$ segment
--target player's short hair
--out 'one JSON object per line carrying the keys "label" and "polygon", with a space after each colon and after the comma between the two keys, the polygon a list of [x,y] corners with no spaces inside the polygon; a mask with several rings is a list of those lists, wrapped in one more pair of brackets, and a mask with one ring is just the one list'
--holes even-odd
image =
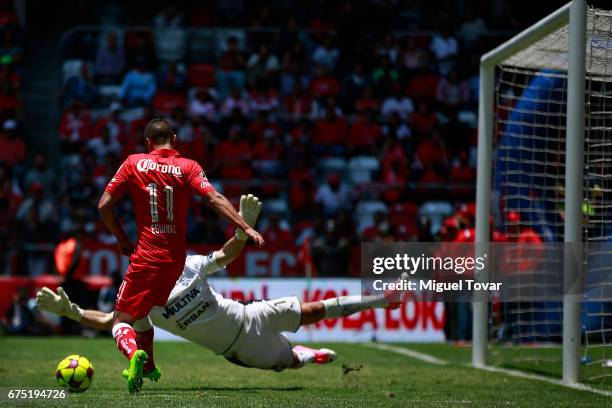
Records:
{"label": "player's short hair", "polygon": [[149,139],[151,143],[156,145],[160,144],[164,144],[171,140],[172,136],[175,134],[173,128],[167,120],[160,118],[154,118],[147,124],[144,131],[144,135],[145,139]]}

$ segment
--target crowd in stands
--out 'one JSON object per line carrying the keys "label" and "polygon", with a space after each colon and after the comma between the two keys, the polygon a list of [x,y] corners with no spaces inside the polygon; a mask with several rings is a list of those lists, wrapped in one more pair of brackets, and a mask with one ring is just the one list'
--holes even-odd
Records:
{"label": "crowd in stands", "polygon": [[[11,256],[23,242],[48,242],[79,228],[98,241],[113,243],[97,217],[96,204],[103,188],[127,155],[145,151],[143,128],[154,117],[168,118],[176,130],[180,154],[199,161],[216,187],[235,202],[245,191],[261,196],[265,211],[260,228],[270,245],[300,246],[308,239],[322,275],[347,273],[346,248],[360,241],[438,239],[449,219],[459,219],[465,205],[474,201],[478,55],[489,46],[485,19],[468,7],[459,14],[449,2],[434,10],[422,2],[404,7],[398,16],[386,2],[367,2],[365,10],[347,1],[307,10],[297,4],[276,9],[265,2],[252,12],[230,1],[182,12],[168,3],[143,20],[142,13],[126,22],[154,28],[138,29],[104,26],[94,31],[75,31],[63,43],[62,81],[57,99],[63,110],[58,129],[62,155],[54,159],[39,154],[26,167],[20,110],[20,33],[11,22],[10,12],[0,12],[0,24],[4,27],[0,49],[0,109],[2,113],[0,163],[2,255],[0,274],[22,273]],[[187,239],[193,242],[221,242],[231,232],[197,200],[192,203]],[[134,237],[133,214],[129,200],[122,201],[121,217]],[[369,9],[376,13],[377,26],[367,25]],[[463,218],[462,228],[473,228],[473,218]],[[244,28],[205,29],[212,24]],[[28,266],[29,274],[43,273]]]}

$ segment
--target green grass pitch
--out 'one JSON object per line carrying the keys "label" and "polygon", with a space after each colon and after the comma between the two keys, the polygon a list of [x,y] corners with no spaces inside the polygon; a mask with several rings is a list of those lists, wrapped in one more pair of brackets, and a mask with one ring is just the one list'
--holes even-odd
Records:
{"label": "green grass pitch", "polygon": [[541,382],[481,371],[466,366],[471,350],[448,345],[405,345],[410,349],[428,353],[449,361],[449,365],[437,366],[388,351],[378,350],[355,344],[325,344],[338,352],[338,360],[326,366],[311,366],[298,370],[289,370],[279,373],[238,367],[204,349],[189,343],[156,342],[156,360],[163,373],[159,383],[146,382],[140,395],[130,396],[120,372],[127,364],[116,349],[112,338],[26,338],[0,337],[0,390],[5,394],[12,388],[32,388],[47,389],[56,387],[54,376],[56,364],[68,354],[78,353],[88,357],[95,367],[93,386],[83,394],[69,394],[69,401],[7,401],[6,395],[0,395],[0,407],[9,406],[116,407],[130,406],[175,408],[180,406],[275,407],[321,407],[492,406],[510,406],[595,407],[612,406],[612,398]]}

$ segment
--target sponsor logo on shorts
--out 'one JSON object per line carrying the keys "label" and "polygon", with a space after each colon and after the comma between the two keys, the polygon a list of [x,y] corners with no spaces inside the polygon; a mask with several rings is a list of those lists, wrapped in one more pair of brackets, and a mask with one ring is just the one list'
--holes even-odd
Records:
{"label": "sponsor logo on shorts", "polygon": [[165,319],[168,319],[173,316],[181,310],[197,297],[201,292],[198,288],[193,288],[191,291],[169,305],[165,306],[165,310],[162,314]]}
{"label": "sponsor logo on shorts", "polygon": [[171,174],[177,177],[182,177],[182,172],[180,166],[178,166],[167,164],[161,164],[156,162],[151,159],[142,159],[138,161],[137,166],[138,171],[147,173],[149,171],[154,171],[167,174]]}

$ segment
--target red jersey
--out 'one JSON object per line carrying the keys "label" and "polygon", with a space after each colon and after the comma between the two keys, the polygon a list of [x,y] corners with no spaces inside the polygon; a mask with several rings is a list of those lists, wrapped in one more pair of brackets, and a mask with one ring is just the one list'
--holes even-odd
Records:
{"label": "red jersey", "polygon": [[164,262],[173,262],[182,268],[185,259],[186,247],[186,226],[189,203],[193,193],[203,196],[215,190],[199,164],[193,160],[182,158],[175,149],[158,149],[148,154],[134,154],[127,157],[107,186],[105,191],[113,196],[120,195],[129,190],[133,203],[137,227],[137,241],[134,253],[130,259],[131,264],[136,266],[141,265],[157,269],[162,268]]}

